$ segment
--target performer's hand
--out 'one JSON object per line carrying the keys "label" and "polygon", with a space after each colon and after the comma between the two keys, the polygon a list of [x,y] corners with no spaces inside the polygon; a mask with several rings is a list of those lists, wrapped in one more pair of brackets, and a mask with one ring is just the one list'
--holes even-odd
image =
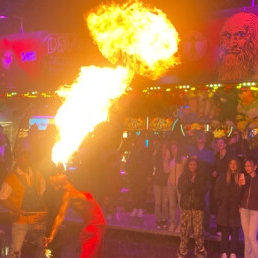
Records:
{"label": "performer's hand", "polygon": [[49,246],[48,245],[53,241],[53,238],[51,237],[45,237],[44,240],[44,246],[45,248]]}

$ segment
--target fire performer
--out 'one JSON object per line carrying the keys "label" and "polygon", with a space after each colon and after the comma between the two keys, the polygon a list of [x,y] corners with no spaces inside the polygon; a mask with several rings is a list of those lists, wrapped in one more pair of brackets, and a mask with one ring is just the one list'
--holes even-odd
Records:
{"label": "fire performer", "polygon": [[45,237],[45,248],[53,240],[65,217],[65,214],[69,206],[82,217],[84,221],[85,225],[80,234],[80,239],[82,248],[80,256],[82,258],[98,258],[102,257],[103,249],[103,244],[104,236],[106,228],[106,221],[100,207],[96,201],[90,193],[86,192],[82,192],[76,189],[69,181],[66,175],[62,173],[56,175],[49,178],[50,184],[57,190],[61,189],[63,192],[62,201],[57,215],[49,235],[48,237]]}

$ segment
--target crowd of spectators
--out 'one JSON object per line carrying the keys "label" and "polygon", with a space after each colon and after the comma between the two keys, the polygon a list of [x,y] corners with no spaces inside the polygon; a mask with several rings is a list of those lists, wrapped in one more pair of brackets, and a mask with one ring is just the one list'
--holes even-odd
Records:
{"label": "crowd of spectators", "polygon": [[[129,181],[131,172],[139,178],[142,176],[141,191],[146,190],[146,182],[152,182],[154,197],[154,212],[158,229],[180,232],[181,239],[177,257],[183,257],[187,254],[188,238],[192,229],[195,237],[195,254],[199,257],[206,257],[207,253],[203,244],[204,236],[213,233],[210,228],[211,222],[211,216],[215,218],[217,229],[215,233],[221,236],[221,246],[222,258],[235,258],[237,251],[237,243],[239,239],[239,229],[243,229],[245,241],[245,257],[257,257],[257,240],[255,236],[258,230],[257,222],[247,222],[247,218],[257,218],[258,212],[258,202],[247,200],[248,190],[253,197],[258,188],[255,186],[257,178],[256,171],[257,166],[258,136],[251,137],[246,131],[242,132],[235,129],[228,136],[216,138],[211,133],[198,130],[194,131],[190,136],[174,137],[167,139],[153,140],[142,152],[137,154],[131,149],[131,155],[137,156],[140,166],[134,165],[133,170],[128,168]],[[145,197],[147,193],[138,193],[138,199]],[[131,189],[132,193],[135,186],[135,181],[131,181]],[[131,159],[129,155],[127,167],[130,168]],[[135,216],[135,208],[131,215]],[[228,246],[229,239],[231,239],[231,245]],[[241,181],[244,175],[245,183]],[[148,158],[149,162],[146,162],[146,154]],[[249,171],[251,166],[253,172]],[[252,231],[249,225],[252,224]]]}
{"label": "crowd of spectators", "polygon": [[[177,257],[186,257],[190,231],[193,230],[195,241],[195,254],[199,257],[206,257],[207,253],[204,246],[204,236],[211,234],[210,224],[211,216],[216,217],[217,234],[221,234],[221,246],[222,258],[235,258],[240,227],[242,227],[245,239],[245,257],[256,257],[248,254],[257,255],[257,239],[253,236],[257,233],[258,209],[258,204],[254,197],[258,194],[256,170],[258,153],[258,136],[251,137],[248,133],[234,129],[229,136],[216,138],[212,133],[196,130],[187,136],[172,135],[168,138],[154,138],[147,141],[143,136],[137,136],[130,143],[127,149],[128,156],[126,157],[124,169],[128,179],[128,188],[131,204],[130,217],[144,218],[146,208],[147,190],[152,187],[153,195],[153,207],[157,229],[173,231],[180,233],[181,239]],[[107,220],[116,214],[122,186],[121,177],[121,158],[123,154],[108,140],[101,142],[92,140],[85,141],[74,157],[76,170],[68,168],[67,173],[71,181],[78,189],[90,191],[99,203]],[[51,151],[56,138],[55,128],[51,126],[45,131],[39,131],[35,125],[30,130],[27,138],[22,142],[22,146],[32,155],[34,164],[41,172],[44,178],[48,178],[56,169],[51,161]],[[228,248],[229,234],[231,238],[231,244]],[[8,145],[6,138],[4,143]],[[247,195],[251,192],[251,197]],[[195,221],[194,225],[190,224]]]}

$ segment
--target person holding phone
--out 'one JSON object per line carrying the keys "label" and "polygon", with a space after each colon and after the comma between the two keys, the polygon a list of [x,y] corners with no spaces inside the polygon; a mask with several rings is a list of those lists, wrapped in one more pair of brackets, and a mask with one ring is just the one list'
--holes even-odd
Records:
{"label": "person holding phone", "polygon": [[258,176],[256,172],[257,167],[257,163],[255,159],[251,158],[247,158],[244,163],[244,167],[247,174],[246,176],[241,176],[239,179],[239,185],[242,190],[242,195],[240,209],[241,222],[244,236],[244,258],[258,258],[258,242],[257,238],[258,232],[258,198],[257,200],[258,192]]}

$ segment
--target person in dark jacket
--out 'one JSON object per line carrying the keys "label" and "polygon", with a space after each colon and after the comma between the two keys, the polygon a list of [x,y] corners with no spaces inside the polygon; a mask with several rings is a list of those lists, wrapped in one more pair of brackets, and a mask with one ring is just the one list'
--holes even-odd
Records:
{"label": "person in dark jacket", "polygon": [[223,137],[224,138],[219,138],[216,140],[217,152],[215,155],[215,160],[214,169],[212,173],[211,184],[211,194],[210,198],[211,204],[211,210],[213,214],[216,214],[217,213],[217,209],[216,202],[214,199],[214,190],[216,181],[221,174],[226,174],[228,167],[228,163],[229,161],[233,156],[229,151],[227,148],[227,139]]}
{"label": "person in dark jacket", "polygon": [[[227,172],[223,173],[219,176],[215,184],[214,193],[214,198],[217,204],[217,223],[220,227],[221,231],[221,250],[222,254],[221,258],[227,258],[228,253],[230,254],[229,258],[236,258],[238,240],[239,236],[239,229],[241,226],[239,210],[240,200],[240,192],[238,184],[238,179],[240,174],[241,166],[239,160],[236,158],[231,158],[228,163]],[[229,237],[231,234],[231,243],[228,251]]]}
{"label": "person in dark jacket", "polygon": [[130,214],[131,217],[135,217],[142,218],[144,214],[145,203],[147,198],[147,194],[148,184],[151,179],[150,172],[151,168],[150,155],[149,151],[145,144],[145,139],[140,136],[136,138],[135,143],[132,148],[129,155],[126,165],[126,170],[128,173],[131,194],[133,206],[133,210]]}
{"label": "person in dark jacket", "polygon": [[186,163],[185,170],[180,177],[178,183],[178,189],[181,195],[180,204],[181,209],[180,220],[180,243],[178,251],[178,257],[180,258],[186,256],[188,252],[188,248],[189,238],[191,231],[192,226],[195,240],[195,248],[194,252],[196,257],[200,258],[207,257],[207,253],[204,244],[204,230],[203,225],[204,219],[205,199],[205,195],[207,190],[206,177],[200,166],[199,160],[195,158],[189,158]]}
{"label": "person in dark jacket", "polygon": [[244,242],[245,246],[244,251],[244,258],[258,258],[258,241],[257,239],[258,231],[258,176],[256,173],[257,165],[256,160],[251,158],[247,158],[244,164],[245,169],[247,176],[239,178],[239,184],[242,189],[243,196],[242,194],[240,209],[241,223],[244,235]]}

